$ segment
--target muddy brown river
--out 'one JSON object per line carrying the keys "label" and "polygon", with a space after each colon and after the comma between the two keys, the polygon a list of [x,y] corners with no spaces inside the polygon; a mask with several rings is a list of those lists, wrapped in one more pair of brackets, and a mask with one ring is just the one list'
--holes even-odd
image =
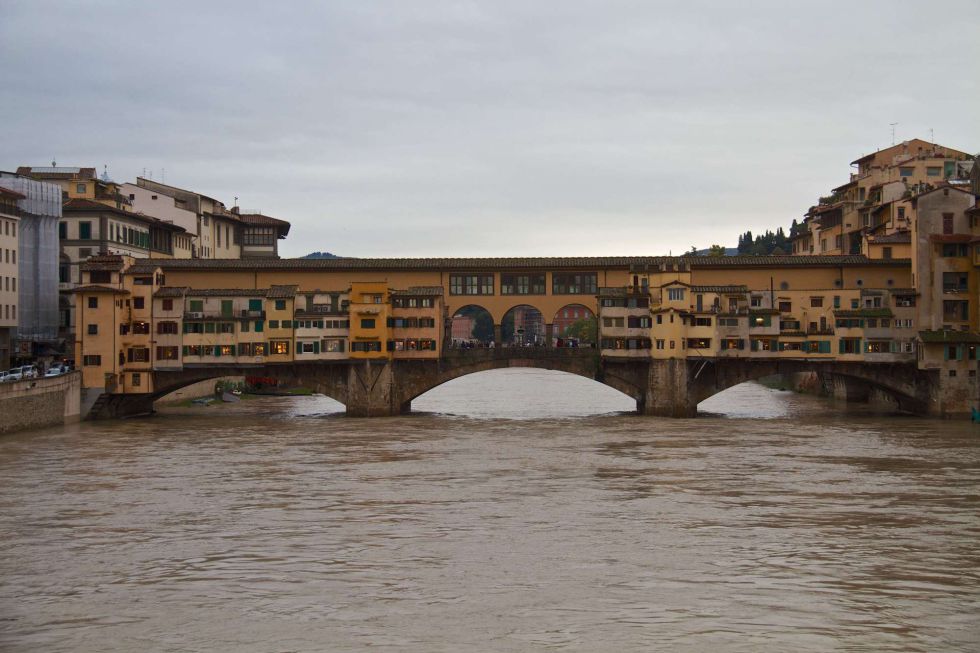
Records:
{"label": "muddy brown river", "polygon": [[168,409],[154,418],[83,424],[0,437],[0,651],[57,651],[446,651],[979,651],[980,647],[980,427],[965,421],[923,420],[745,384],[701,404],[707,414],[689,421],[630,416],[631,401],[606,387],[576,377],[536,370],[503,370],[462,378],[415,400],[413,416],[370,420],[341,418],[339,404],[322,397],[270,398],[218,406]]}

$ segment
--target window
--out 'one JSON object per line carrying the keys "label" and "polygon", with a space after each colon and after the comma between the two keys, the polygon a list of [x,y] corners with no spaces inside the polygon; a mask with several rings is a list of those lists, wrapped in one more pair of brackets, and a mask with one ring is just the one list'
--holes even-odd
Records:
{"label": "window", "polygon": [[87,327],[87,334],[90,335],[94,335],[98,334],[98,325],[96,324],[88,324]]}
{"label": "window", "polygon": [[145,305],[145,299],[142,297],[133,297],[133,309],[143,309]]}
{"label": "window", "polygon": [[279,327],[279,321],[277,320],[269,320],[269,328],[272,329],[278,329]]}
{"label": "window", "polygon": [[501,294],[506,295],[526,295],[530,294],[541,295],[545,295],[545,274],[522,275],[514,274],[501,274]]}
{"label": "window", "polygon": [[942,213],[943,227],[943,234],[953,234],[953,219],[954,217],[952,213]]}
{"label": "window", "polygon": [[91,222],[79,222],[79,239],[83,240],[87,240],[91,239]]}
{"label": "window", "polygon": [[380,341],[371,341],[369,342],[355,342],[351,343],[351,352],[382,352],[382,346]]}
{"label": "window", "polygon": [[88,308],[93,309],[99,308],[98,307],[98,298],[96,297],[88,297],[87,300],[87,304]]}
{"label": "window", "polygon": [[128,362],[149,362],[149,349],[145,347],[133,347],[128,349],[127,356]]}
{"label": "window", "polygon": [[597,273],[552,273],[552,294],[597,294]]}
{"label": "window", "polygon": [[683,300],[685,295],[685,288],[668,288],[668,301],[674,301]]}
{"label": "window", "polygon": [[905,219],[905,207],[897,207],[897,217],[900,221]]}
{"label": "window", "polygon": [[275,310],[285,310],[286,308],[286,301],[284,300],[275,300]]}
{"label": "window", "polygon": [[101,366],[101,355],[84,355],[83,358],[83,366]]}
{"label": "window", "polygon": [[450,275],[450,294],[455,295],[492,295],[494,292],[493,274],[454,275]]}
{"label": "window", "polygon": [[178,357],[178,346],[158,346],[156,349],[156,356],[157,360],[176,360]]}
{"label": "window", "polygon": [[363,329],[374,329],[376,325],[376,320],[373,318],[362,318],[360,321],[360,327]]}
{"label": "window", "polygon": [[822,295],[821,297],[810,297],[810,303],[811,307],[823,307],[823,299]]}
{"label": "window", "polygon": [[909,177],[913,176],[914,172],[914,167],[900,167],[899,172],[901,177]]}
{"label": "window", "polygon": [[203,304],[204,304],[203,300],[190,300],[189,302],[190,312],[195,313],[203,313]]}
{"label": "window", "polygon": [[271,353],[274,355],[289,355],[289,341],[274,340],[270,342]]}
{"label": "window", "polygon": [[942,167],[936,166],[928,166],[926,169],[927,176],[932,177],[937,177],[942,175]]}
{"label": "window", "polygon": [[173,299],[162,299],[162,310],[167,311],[173,311]]}
{"label": "window", "polygon": [[345,341],[338,339],[324,339],[322,345],[322,351],[330,353],[334,353],[343,352],[344,350]]}
{"label": "window", "polygon": [[778,302],[778,312],[785,313],[792,313],[792,306],[791,302],[787,301],[782,301]]}
{"label": "window", "polygon": [[174,321],[162,321],[157,323],[157,334],[178,334],[178,323]]}
{"label": "window", "polygon": [[62,239],[68,239],[68,226],[66,222],[59,222],[58,228],[59,238]]}

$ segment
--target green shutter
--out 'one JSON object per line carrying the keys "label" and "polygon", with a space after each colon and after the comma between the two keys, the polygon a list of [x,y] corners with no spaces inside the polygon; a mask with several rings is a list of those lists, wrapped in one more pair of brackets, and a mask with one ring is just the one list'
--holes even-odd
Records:
{"label": "green shutter", "polygon": [[188,356],[189,354],[189,346],[184,345],[182,348],[182,352],[183,356]]}
{"label": "green shutter", "polygon": [[263,332],[264,330],[264,321],[260,320],[259,320],[255,322],[255,329],[254,329],[256,333]]}
{"label": "green shutter", "polygon": [[320,345],[319,341],[314,341],[313,346],[314,354],[319,354],[320,352]]}
{"label": "green shutter", "polygon": [[248,308],[249,311],[262,311],[262,299],[249,299]]}

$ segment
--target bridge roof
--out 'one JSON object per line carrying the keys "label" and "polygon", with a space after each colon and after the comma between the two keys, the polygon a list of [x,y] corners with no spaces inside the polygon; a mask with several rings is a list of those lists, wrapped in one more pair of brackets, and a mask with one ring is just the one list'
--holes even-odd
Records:
{"label": "bridge roof", "polygon": [[454,270],[566,269],[627,268],[687,265],[694,268],[876,266],[893,267],[910,265],[910,259],[872,259],[859,255],[835,256],[783,256],[680,257],[650,256],[566,257],[440,258],[348,258],[326,259],[143,259],[136,262],[129,270],[135,273],[147,273],[159,268],[174,270],[350,270]]}
{"label": "bridge roof", "polygon": [[414,286],[406,289],[392,290],[390,294],[393,296],[411,297],[428,296],[441,296],[445,293],[443,287],[439,286]]}

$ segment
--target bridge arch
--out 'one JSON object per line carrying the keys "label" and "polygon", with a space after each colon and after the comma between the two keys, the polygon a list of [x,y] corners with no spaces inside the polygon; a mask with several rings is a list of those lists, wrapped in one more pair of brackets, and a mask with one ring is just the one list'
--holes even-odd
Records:
{"label": "bridge arch", "polygon": [[913,367],[906,364],[878,364],[872,367],[858,362],[740,359],[713,359],[704,361],[689,361],[689,391],[693,405],[739,384],[768,376],[807,373],[816,374],[822,383],[832,383],[836,396],[850,400],[867,399],[868,389],[875,389],[891,397],[898,405],[901,410],[916,414],[927,414],[929,410],[929,399],[932,388],[930,380]]}
{"label": "bridge arch", "polygon": [[479,304],[473,303],[461,306],[454,311],[450,317],[451,321],[450,328],[450,342],[455,345],[474,340],[485,343],[495,339],[494,328],[495,323],[493,314],[485,307]]}
{"label": "bridge arch", "polygon": [[596,315],[588,306],[578,302],[572,302],[560,307],[551,318],[554,337],[566,339],[572,338],[580,344],[590,345],[596,342],[598,334]]}
{"label": "bridge arch", "polygon": [[644,387],[629,375],[605,373],[599,362],[598,351],[590,349],[555,349],[528,347],[506,348],[462,351],[453,356],[450,364],[427,369],[425,374],[408,374],[399,379],[397,401],[407,408],[414,399],[427,392],[455,379],[481,372],[499,369],[516,368],[532,368],[559,371],[596,381],[614,389],[636,401],[643,397]]}
{"label": "bridge arch", "polygon": [[503,344],[510,346],[542,345],[546,344],[546,332],[544,315],[540,309],[530,304],[521,303],[511,307],[503,316],[501,320],[501,339]]}

